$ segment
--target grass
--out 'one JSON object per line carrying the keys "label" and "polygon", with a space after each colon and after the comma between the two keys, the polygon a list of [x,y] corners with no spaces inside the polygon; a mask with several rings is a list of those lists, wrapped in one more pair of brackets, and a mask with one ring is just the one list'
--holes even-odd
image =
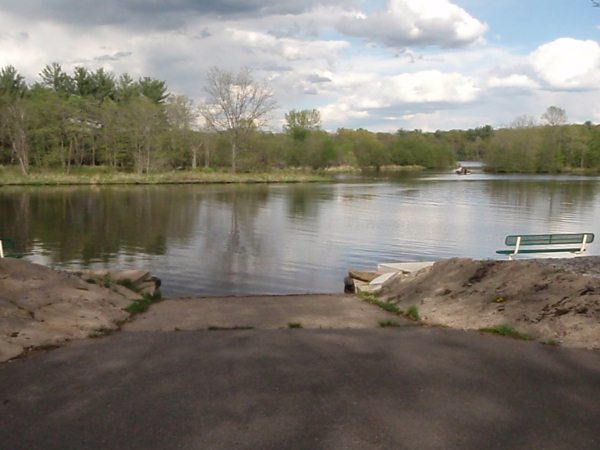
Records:
{"label": "grass", "polygon": [[404,314],[405,317],[409,319],[417,322],[421,320],[420,319],[419,313],[417,307],[413,305]]}
{"label": "grass", "polygon": [[205,169],[173,171],[168,171],[145,174],[131,173],[105,167],[95,166],[97,167],[85,167],[73,169],[68,173],[62,170],[49,169],[32,171],[29,175],[24,175],[14,168],[0,168],[1,181],[0,185],[105,185],[128,184],[197,184],[220,183],[282,183],[331,181],[331,177],[309,171],[276,170],[258,173],[235,173]]}
{"label": "grass", "polygon": [[377,306],[386,311],[406,318],[412,320],[416,322],[420,322],[420,318],[419,313],[417,307],[413,305],[407,311],[403,311],[395,304],[385,301],[379,300],[375,294],[371,293],[362,292],[357,295],[365,301],[376,306]]}
{"label": "grass", "polygon": [[226,331],[233,330],[251,330],[255,328],[252,326],[243,326],[235,325],[237,326],[228,327],[218,326],[212,325],[207,328],[210,331],[221,331],[228,330]]}
{"label": "grass", "polygon": [[131,279],[127,278],[123,279],[121,279],[116,281],[116,284],[120,285],[132,291],[136,292],[138,291],[135,286]]}
{"label": "grass", "polygon": [[402,314],[402,311],[394,304],[389,302],[385,302],[378,299],[375,294],[371,293],[363,293],[358,294],[360,298],[369,303],[375,305],[388,312],[396,314]]}
{"label": "grass", "polygon": [[291,322],[289,323],[288,324],[288,328],[298,329],[303,328],[302,324],[298,322]]}
{"label": "grass", "polygon": [[380,321],[379,324],[380,327],[400,327],[401,325],[397,322],[391,320],[388,320],[384,321]]}
{"label": "grass", "polygon": [[124,309],[128,312],[132,314],[137,314],[145,312],[152,304],[157,302],[162,299],[160,292],[156,291],[154,294],[144,293],[141,299],[136,300]]}
{"label": "grass", "polygon": [[526,334],[519,332],[512,327],[508,325],[496,325],[496,326],[478,329],[481,332],[495,334],[521,340],[532,340],[532,337]]}
{"label": "grass", "polygon": [[110,288],[112,282],[110,273],[107,272],[103,277],[102,281],[102,285],[106,288]]}

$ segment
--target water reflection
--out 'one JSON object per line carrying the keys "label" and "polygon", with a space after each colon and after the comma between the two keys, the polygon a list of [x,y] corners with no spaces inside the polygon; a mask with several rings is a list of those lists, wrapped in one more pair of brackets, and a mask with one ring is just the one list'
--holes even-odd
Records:
{"label": "water reflection", "polygon": [[195,225],[195,216],[189,205],[194,203],[195,196],[185,189],[168,190],[151,187],[89,188],[13,188],[0,190],[0,215],[2,219],[2,233],[12,237],[16,242],[18,251],[24,253],[38,252],[47,255],[50,265],[76,261],[85,266],[97,260],[107,261],[120,252],[140,252],[152,255],[163,255],[167,250],[166,236],[182,237],[189,236]]}
{"label": "water reflection", "polygon": [[[374,267],[379,261],[432,260],[455,256],[493,258],[505,235],[517,232],[600,232],[599,180],[595,178],[543,177],[497,177],[486,175],[459,177],[444,174],[389,178],[347,179],[344,183],[295,185],[151,186],[92,188],[0,188],[0,236],[11,236],[28,259],[56,266],[78,267],[115,266],[144,268],[163,278],[165,294],[173,296],[219,294],[329,292],[340,291],[345,270],[352,267]],[[589,246],[590,254],[600,254],[600,245],[596,243]]]}

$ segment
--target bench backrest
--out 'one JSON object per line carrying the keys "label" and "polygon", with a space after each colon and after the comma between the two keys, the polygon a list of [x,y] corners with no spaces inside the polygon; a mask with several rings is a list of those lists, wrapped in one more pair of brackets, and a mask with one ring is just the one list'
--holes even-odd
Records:
{"label": "bench backrest", "polygon": [[506,246],[515,246],[519,237],[521,238],[520,242],[520,246],[535,245],[550,245],[573,244],[582,244],[585,236],[586,238],[586,243],[591,243],[594,239],[594,233],[579,233],[577,234],[550,234],[528,235],[510,235],[506,237],[505,242]]}
{"label": "bench backrest", "polygon": [[14,241],[12,239],[3,237],[0,236],[0,240],[1,240],[3,244],[5,249],[9,248],[11,249],[15,247]]}

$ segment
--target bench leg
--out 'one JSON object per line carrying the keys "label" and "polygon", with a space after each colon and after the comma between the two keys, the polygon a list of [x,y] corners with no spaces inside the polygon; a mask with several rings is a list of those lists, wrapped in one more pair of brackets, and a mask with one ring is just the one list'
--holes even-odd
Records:
{"label": "bench leg", "polygon": [[584,234],[582,244],[579,253],[583,253],[585,250],[585,248],[587,240],[587,234]]}
{"label": "bench leg", "polygon": [[513,253],[508,255],[508,259],[512,261],[512,257],[518,254],[520,246],[521,240],[521,236],[518,236],[517,239],[515,246],[515,248]]}
{"label": "bench leg", "polygon": [[4,256],[2,242],[0,239],[0,258],[4,258]]}

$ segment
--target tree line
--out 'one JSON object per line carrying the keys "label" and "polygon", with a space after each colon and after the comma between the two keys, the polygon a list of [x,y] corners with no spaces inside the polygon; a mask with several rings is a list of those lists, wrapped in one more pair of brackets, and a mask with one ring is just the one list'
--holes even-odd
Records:
{"label": "tree line", "polygon": [[78,66],[69,74],[56,62],[42,68],[38,80],[29,85],[12,65],[0,69],[0,166],[18,166],[25,175],[32,170],[49,169],[69,171],[82,167],[98,167],[141,173],[200,168],[238,171],[263,171],[273,169],[308,167],[315,169],[342,166],[377,169],[391,165],[446,169],[458,160],[483,160],[490,170],[505,172],[557,172],[570,168],[600,169],[600,139],[598,128],[589,123],[584,125],[566,125],[566,115],[560,108],[550,107],[542,118],[545,124],[539,126],[533,118],[522,117],[509,127],[497,130],[488,125],[473,129],[429,132],[399,130],[394,133],[376,133],[363,129],[339,129],[334,133],[322,130],[320,114],[316,109],[292,110],[285,114],[285,125],[281,131],[268,131],[264,128],[277,105],[268,84],[254,78],[249,69],[232,72],[214,68],[207,72],[204,103],[196,106],[185,96],[170,94],[165,81],[147,77],[134,78],[127,74],[116,75],[103,69],[91,70]]}

